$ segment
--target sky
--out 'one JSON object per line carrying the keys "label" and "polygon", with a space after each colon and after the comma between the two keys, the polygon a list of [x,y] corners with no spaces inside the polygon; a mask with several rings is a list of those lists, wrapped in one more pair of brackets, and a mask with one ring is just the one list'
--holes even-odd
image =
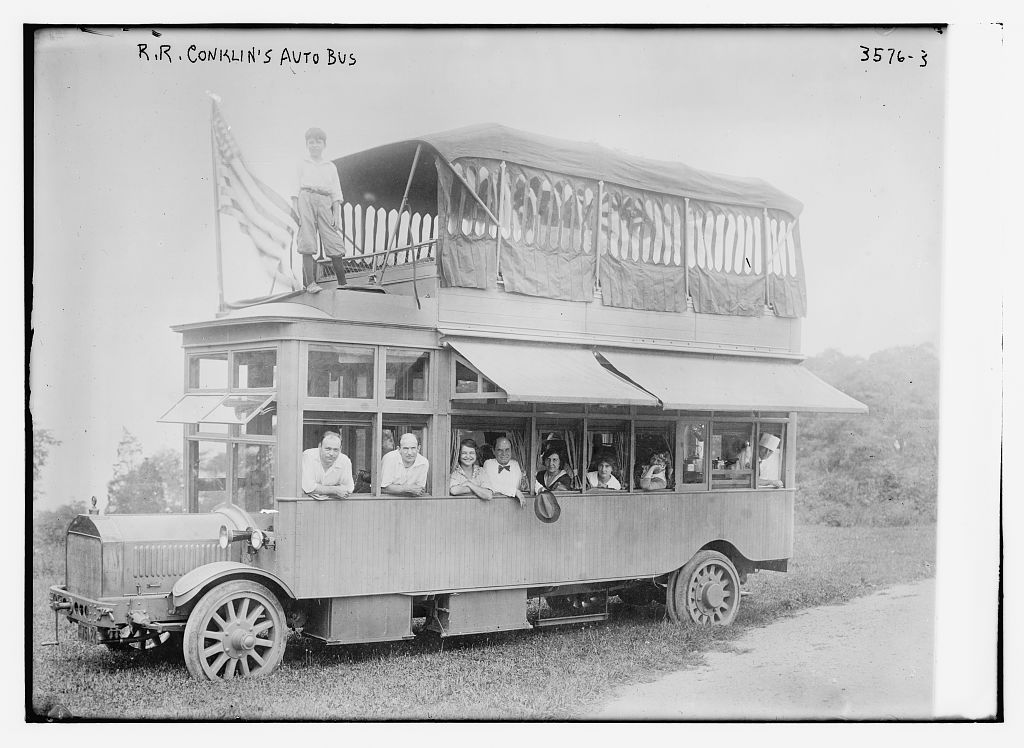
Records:
{"label": "sky", "polygon": [[[533,30],[236,30],[160,29],[158,38],[148,28],[87,33],[67,28],[41,31],[35,45],[33,342],[30,361],[31,409],[36,425],[56,431],[61,440],[42,483],[44,508],[97,494],[102,503],[123,428],[140,438],[146,453],[180,446],[181,426],[155,423],[183,392],[182,339],[169,326],[212,317],[217,301],[208,90],[217,94],[251,170],[286,195],[308,125],[328,131],[327,156],[335,157],[385,143],[480,122],[492,122],[718,172],[764,179],[804,202],[801,223],[809,312],[803,323],[803,352],[811,356],[829,348],[862,356],[887,347],[939,341],[946,36],[929,29]],[[234,222],[222,220],[228,298],[265,293],[269,285]],[[260,63],[188,60],[212,48],[259,51]],[[861,46],[901,49],[915,58],[902,63],[863,61]],[[355,64],[329,64],[329,51],[355,59]],[[159,44],[171,45],[159,60]]]}

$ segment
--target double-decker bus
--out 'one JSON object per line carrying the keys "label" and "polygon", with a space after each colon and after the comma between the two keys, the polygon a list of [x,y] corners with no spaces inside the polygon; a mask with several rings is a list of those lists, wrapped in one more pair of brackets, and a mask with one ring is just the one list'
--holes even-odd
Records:
{"label": "double-decker bus", "polygon": [[[114,648],[176,642],[192,675],[213,680],[267,674],[281,662],[290,627],[330,644],[406,639],[422,627],[449,636],[603,619],[611,596],[631,604],[662,602],[671,620],[694,625],[728,624],[736,617],[747,575],[760,570],[785,571],[793,550],[796,421],[800,412],[864,412],[866,407],[815,377],[801,365],[800,327],[807,300],[798,220],[801,203],[761,180],[728,177],[489,124],[377,147],[336,160],[344,193],[347,286],[337,290],[330,261],[318,264],[320,292],[282,293],[176,326],[184,347],[183,395],[161,419],[182,424],[189,514],[148,516],[82,515],[68,527],[66,584],[51,588],[51,607],[78,623],[80,636]],[[451,495],[449,478],[464,439],[474,439],[481,462],[501,444],[521,468],[524,505],[514,496]],[[301,453],[318,446],[325,432],[337,433],[354,472],[353,494],[323,501],[302,492]],[[424,496],[395,496],[381,490],[381,464],[409,433],[429,463]],[[544,477],[554,454],[561,479],[554,487]]]}

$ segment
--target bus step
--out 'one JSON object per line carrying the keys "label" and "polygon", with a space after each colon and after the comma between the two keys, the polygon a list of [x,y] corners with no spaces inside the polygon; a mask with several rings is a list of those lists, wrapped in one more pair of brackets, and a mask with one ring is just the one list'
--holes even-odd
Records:
{"label": "bus step", "polygon": [[603,621],[609,619],[609,614],[604,612],[590,614],[563,616],[538,619],[534,627],[542,627],[566,624],[571,623],[578,623],[596,621]]}

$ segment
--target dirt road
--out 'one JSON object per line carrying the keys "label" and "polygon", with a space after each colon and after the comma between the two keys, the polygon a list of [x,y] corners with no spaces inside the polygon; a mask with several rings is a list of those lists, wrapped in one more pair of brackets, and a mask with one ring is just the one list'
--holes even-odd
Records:
{"label": "dirt road", "polygon": [[924,718],[931,717],[933,636],[934,578],[913,584],[893,587],[843,605],[815,608],[748,633],[733,642],[731,651],[708,653],[705,666],[668,675],[653,682],[623,688],[591,716],[598,719],[679,719]]}

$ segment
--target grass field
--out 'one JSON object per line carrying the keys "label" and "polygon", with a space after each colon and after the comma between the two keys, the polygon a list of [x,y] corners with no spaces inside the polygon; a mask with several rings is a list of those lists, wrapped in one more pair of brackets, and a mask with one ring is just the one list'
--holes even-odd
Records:
{"label": "grass field", "polygon": [[58,702],[78,717],[110,719],[563,719],[577,717],[621,685],[654,679],[662,673],[699,663],[703,652],[724,647],[747,628],[763,625],[802,608],[842,602],[893,584],[916,581],[934,575],[935,529],[934,525],[891,528],[797,526],[795,554],[787,574],[764,572],[750,576],[739,615],[733,627],[712,630],[677,626],[664,620],[663,606],[632,609],[615,602],[609,622],[447,639],[424,633],[407,642],[330,647],[297,636],[290,639],[283,666],[266,678],[210,684],[190,679],[178,653],[159,651],[135,655],[115,653],[76,641],[74,629],[62,619],[60,647],[40,646],[53,638],[54,618],[47,605],[47,586],[62,581],[63,573],[37,566],[33,592],[32,705],[41,714]]}

